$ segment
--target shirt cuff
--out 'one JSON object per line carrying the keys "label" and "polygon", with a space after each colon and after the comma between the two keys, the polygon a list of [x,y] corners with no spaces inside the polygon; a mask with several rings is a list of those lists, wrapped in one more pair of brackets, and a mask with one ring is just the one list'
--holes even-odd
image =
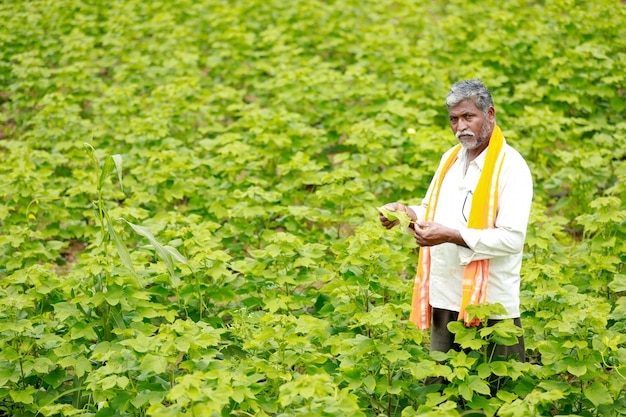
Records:
{"label": "shirt cuff", "polygon": [[461,266],[465,266],[472,262],[476,256],[476,253],[473,248],[475,248],[478,243],[480,236],[480,230],[474,229],[462,229],[458,231],[466,244],[467,244],[468,248],[463,247],[459,247],[459,262]]}

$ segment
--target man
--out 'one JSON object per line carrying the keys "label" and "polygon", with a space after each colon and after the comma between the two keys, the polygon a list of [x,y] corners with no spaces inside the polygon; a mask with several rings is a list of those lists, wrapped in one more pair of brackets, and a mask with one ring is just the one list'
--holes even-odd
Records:
{"label": "man", "polygon": [[[411,319],[421,330],[431,327],[431,351],[460,350],[447,326],[450,321],[463,320],[467,326],[480,325],[478,321],[469,317],[464,309],[470,304],[501,303],[506,310],[506,314],[489,318],[496,320],[511,318],[520,328],[520,272],[523,248],[533,193],[532,176],[522,156],[507,144],[496,122],[496,114],[491,95],[483,83],[477,80],[464,80],[453,85],[446,99],[451,129],[460,143],[445,153],[421,205],[411,207],[395,202],[383,206],[390,211],[405,211],[412,220],[412,230],[420,249],[419,263],[415,281]],[[515,356],[521,361],[526,360],[523,336],[515,346],[495,346],[495,356]],[[399,222],[391,221],[381,214],[380,221],[389,230]]]}

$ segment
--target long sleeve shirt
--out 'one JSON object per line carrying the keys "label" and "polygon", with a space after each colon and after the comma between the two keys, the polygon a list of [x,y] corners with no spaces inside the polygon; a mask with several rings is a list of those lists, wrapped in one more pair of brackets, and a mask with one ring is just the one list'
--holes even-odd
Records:
{"label": "long sleeve shirt", "polygon": [[[434,218],[435,222],[459,231],[468,248],[449,243],[442,244],[431,247],[430,294],[431,307],[459,311],[462,297],[462,282],[465,266],[475,260],[490,259],[490,265],[487,292],[487,303],[501,303],[505,308],[508,314],[491,317],[497,319],[520,317],[520,272],[522,260],[522,254],[533,194],[533,185],[531,173],[523,157],[509,145],[505,145],[505,157],[499,181],[497,214],[494,229],[471,229],[467,227],[472,198],[484,165],[487,149],[472,161],[468,162],[465,150],[461,151],[455,162],[443,179]],[[419,220],[423,219],[433,185],[432,182],[421,206],[412,206]],[[447,160],[450,150],[443,155],[441,163]]]}

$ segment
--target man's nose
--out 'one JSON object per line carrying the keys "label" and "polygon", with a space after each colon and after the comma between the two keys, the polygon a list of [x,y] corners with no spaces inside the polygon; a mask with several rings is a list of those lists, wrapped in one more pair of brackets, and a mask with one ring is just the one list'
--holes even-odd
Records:
{"label": "man's nose", "polygon": [[459,119],[457,123],[457,129],[458,131],[462,131],[467,129],[468,125],[466,121],[462,119]]}

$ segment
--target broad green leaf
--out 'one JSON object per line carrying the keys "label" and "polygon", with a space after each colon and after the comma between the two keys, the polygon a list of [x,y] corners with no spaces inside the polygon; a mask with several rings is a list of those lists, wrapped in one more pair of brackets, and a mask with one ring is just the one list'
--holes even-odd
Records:
{"label": "broad green leaf", "polygon": [[403,211],[392,211],[388,209],[381,206],[377,208],[378,212],[391,221],[399,221],[400,230],[406,230],[410,226],[412,219]]}
{"label": "broad green leaf", "polygon": [[497,397],[507,403],[510,403],[514,401],[519,397],[515,394],[507,391],[501,390],[499,390],[496,395]]}
{"label": "broad green leaf", "polygon": [[91,325],[84,322],[80,322],[71,327],[70,335],[73,340],[77,339],[96,340],[98,339],[98,336]]}
{"label": "broad green leaf", "polygon": [[78,377],[82,377],[86,374],[92,370],[92,365],[90,360],[86,357],[82,355],[77,358],[76,359],[74,366],[74,370],[76,374]]}
{"label": "broad green leaf", "polygon": [[586,374],[587,372],[587,368],[584,364],[579,366],[569,366],[567,367],[567,371],[573,375],[579,377]]}
{"label": "broad green leaf", "polygon": [[165,358],[161,356],[150,354],[146,354],[146,355],[141,362],[140,367],[142,370],[152,372],[156,374],[160,374],[164,373],[167,367],[167,362]]}
{"label": "broad green leaf", "polygon": [[615,274],[612,279],[609,283],[608,285],[613,291],[618,292],[622,292],[626,291],[626,274]]}
{"label": "broad green leaf", "polygon": [[494,361],[490,363],[491,368],[493,373],[498,376],[504,376],[508,375],[508,369],[505,362],[501,361]]}
{"label": "broad green leaf", "polygon": [[468,348],[474,350],[478,350],[482,347],[487,345],[488,342],[477,337],[477,332],[475,327],[468,328],[460,321],[448,323],[448,328],[451,332],[455,334],[454,338],[455,342],[459,344],[464,348]]}
{"label": "broad green leaf", "polygon": [[584,396],[588,399],[597,407],[601,405],[613,403],[613,399],[607,387],[599,381],[595,381],[585,388],[583,390]]}
{"label": "broad green leaf", "polygon": [[9,390],[9,394],[12,400],[17,403],[26,404],[33,404],[34,400],[35,386],[28,386],[24,389],[16,390]]}

